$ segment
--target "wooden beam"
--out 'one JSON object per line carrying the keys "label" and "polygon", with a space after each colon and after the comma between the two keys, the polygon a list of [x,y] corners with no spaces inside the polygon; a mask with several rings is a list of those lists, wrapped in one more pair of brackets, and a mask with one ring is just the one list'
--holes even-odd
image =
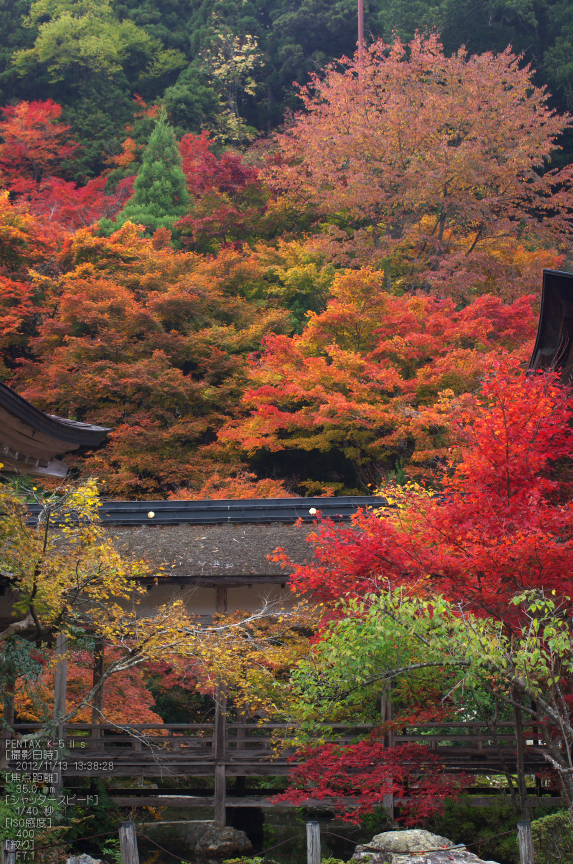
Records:
{"label": "wooden beam", "polygon": [[[178,796],[153,794],[138,796],[130,795],[117,795],[112,792],[109,797],[120,807],[167,807],[187,808],[192,807],[213,808],[214,802],[213,796],[182,795]],[[258,797],[251,793],[251,797],[227,797],[227,805],[235,808],[254,807],[268,808],[277,807],[293,808],[300,807],[299,803],[280,802],[275,804],[270,798],[262,796]],[[499,796],[464,795],[461,800],[470,807],[499,807]],[[532,803],[534,807],[562,808],[565,804],[564,800],[559,797],[543,796]],[[334,807],[337,802],[331,799],[311,799],[305,802],[305,806],[312,807]],[[349,806],[356,804],[356,799],[347,798],[341,802]],[[408,803],[408,799],[396,799],[396,805]],[[510,800],[508,795],[506,799],[509,804]]]}
{"label": "wooden beam", "polygon": [[[102,731],[100,727],[102,718],[103,702],[103,685],[95,695],[92,705],[91,721],[95,728],[92,727],[92,745],[96,750],[100,749],[101,744],[97,741],[101,736]],[[101,682],[104,672],[104,640],[102,636],[96,635],[94,643],[93,656],[93,668],[92,687],[96,687]]]}
{"label": "wooden beam", "polygon": [[[225,682],[218,678],[216,685],[215,696],[215,720],[213,746],[214,750],[215,768],[214,813],[214,822],[216,827],[224,827],[226,823],[226,770],[225,761],[227,746],[227,699]],[[216,612],[223,615],[227,610],[227,587],[216,587]]]}

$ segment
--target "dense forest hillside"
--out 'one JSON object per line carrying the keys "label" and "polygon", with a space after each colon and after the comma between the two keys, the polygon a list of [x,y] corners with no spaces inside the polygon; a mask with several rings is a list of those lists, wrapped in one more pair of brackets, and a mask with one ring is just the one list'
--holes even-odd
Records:
{"label": "dense forest hillside", "polygon": [[[236,143],[280,125],[290,110],[301,108],[294,82],[304,85],[312,74],[337,57],[353,55],[356,45],[356,9],[353,0],[293,0],[247,0],[241,3],[234,0],[114,0],[36,0],[32,3],[16,0],[1,10],[2,44],[0,51],[0,105],[22,100],[54,100],[63,106],[63,121],[70,124],[81,147],[68,169],[77,180],[100,173],[106,158],[120,154],[126,123],[134,123],[134,94],[148,102],[163,101],[178,135],[209,129],[217,132],[226,143]],[[371,0],[366,6],[366,31],[370,41],[380,38],[390,41],[395,33],[409,41],[417,29],[440,31],[447,53],[465,45],[470,52],[502,51],[509,45],[535,67],[535,83],[549,85],[557,109],[570,108],[573,79],[573,3],[502,0],[419,2]],[[144,144],[150,126],[139,124],[134,137]]]}
{"label": "dense forest hillside", "polygon": [[[6,446],[0,488],[0,588],[5,610],[0,629],[0,692],[4,691],[4,725],[43,723],[52,759],[65,722],[107,720],[123,733],[138,724],[202,722],[216,710],[216,822],[224,822],[225,718],[283,723],[284,742],[300,762],[286,797],[292,803],[337,798],[351,822],[397,804],[396,815],[420,824],[469,783],[448,770],[468,766],[497,796],[506,782],[524,827],[529,819],[526,770],[536,770],[535,796],[561,788],[564,801],[573,802],[573,645],[572,415],[567,336],[553,330],[539,357],[558,368],[527,374],[539,315],[543,268],[573,271],[573,0],[365,0],[366,39],[357,47],[356,0],[13,0],[0,6],[0,379],[46,413],[110,428],[101,448],[69,455],[67,480],[7,476],[19,456]],[[234,544],[248,563],[253,543],[242,530],[223,542],[177,530],[172,534],[150,562],[122,556],[96,517],[100,500],[270,498],[352,494],[384,495],[384,507],[359,512],[350,527],[313,518],[310,553],[293,559],[271,539],[256,552],[285,567],[284,577],[232,565]],[[200,737],[177,738],[176,764],[160,739],[138,727],[135,757],[170,789]],[[71,835],[37,829],[50,864],[57,843],[107,836],[86,806],[70,819]],[[491,837],[509,840],[503,864],[516,863],[504,812],[494,806]],[[13,837],[33,837],[14,790]],[[470,731],[461,747],[440,747],[455,726]],[[283,592],[289,575],[301,603],[292,609]],[[515,757],[510,748],[506,721],[515,723]],[[359,742],[353,736],[365,722],[373,734]],[[328,725],[346,731],[330,744]],[[31,526],[29,500],[41,506]],[[161,508],[147,505],[149,525]],[[18,742],[42,741],[38,730]],[[435,737],[418,734],[426,722]]]}
{"label": "dense forest hillside", "polygon": [[567,144],[570,68],[564,26],[570,4],[443,3],[419,8],[399,2],[368,6],[365,56],[354,56],[356,13],[353,3],[185,3],[37,0],[5,9],[0,81],[0,249],[2,378],[48,412],[114,427],[106,447],[78,462],[75,471],[98,476],[106,495],[136,497],[325,494],[368,490],[387,478],[431,477],[456,443],[452,418],[503,352],[523,363],[531,350],[543,267],[569,266],[573,172]]}

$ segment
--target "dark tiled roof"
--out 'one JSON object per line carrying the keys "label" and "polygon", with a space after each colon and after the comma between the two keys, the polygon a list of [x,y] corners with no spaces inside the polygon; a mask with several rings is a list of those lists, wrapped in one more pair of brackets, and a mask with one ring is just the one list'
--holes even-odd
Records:
{"label": "dark tiled roof", "polygon": [[250,499],[164,500],[130,501],[111,500],[103,502],[100,511],[100,518],[103,524],[128,525],[146,525],[151,526],[188,523],[201,524],[244,523],[294,522],[299,519],[314,523],[317,511],[337,522],[347,520],[359,509],[374,506],[385,506],[384,498],[371,496],[342,496],[337,497],[306,497]]}
{"label": "dark tiled roof", "polygon": [[150,527],[110,527],[110,534],[114,537],[117,548],[138,558],[146,559],[157,571],[162,565],[169,581],[243,584],[251,582],[287,582],[291,572],[268,560],[268,556],[278,547],[284,548],[293,560],[300,564],[312,557],[312,546],[305,541],[312,526],[275,523],[262,524],[181,525]]}

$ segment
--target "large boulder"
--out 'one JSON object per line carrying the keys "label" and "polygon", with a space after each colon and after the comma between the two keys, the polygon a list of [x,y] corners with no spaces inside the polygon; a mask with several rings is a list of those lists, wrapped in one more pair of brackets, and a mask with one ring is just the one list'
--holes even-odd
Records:
{"label": "large boulder", "polygon": [[67,859],[66,864],[105,864],[101,859],[95,859],[85,853],[78,856],[73,856]]}
{"label": "large boulder", "polygon": [[227,826],[219,828],[212,825],[199,835],[194,851],[196,855],[208,858],[212,858],[227,857],[252,851],[252,845],[245,832],[232,827]]}
{"label": "large boulder", "polygon": [[373,864],[496,864],[496,862],[484,861],[466,850],[463,845],[454,843],[448,839],[421,829],[384,832],[375,836],[369,844],[357,846],[352,861]]}

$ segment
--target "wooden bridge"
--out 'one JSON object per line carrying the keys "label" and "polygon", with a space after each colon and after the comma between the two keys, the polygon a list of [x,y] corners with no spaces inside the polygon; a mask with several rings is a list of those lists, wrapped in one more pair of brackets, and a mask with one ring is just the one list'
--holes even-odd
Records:
{"label": "wooden bridge", "polygon": [[[62,728],[67,754],[62,761],[63,776],[143,776],[148,777],[213,776],[216,765],[223,765],[227,776],[286,775],[292,766],[293,748],[283,746],[293,728],[283,724],[226,723],[220,737],[214,724],[118,725],[71,723]],[[516,746],[514,725],[509,722],[498,722],[491,727],[475,722],[447,722],[440,728],[436,724],[413,727],[392,735],[391,745],[413,742],[425,745],[443,761],[448,771],[487,774],[516,773]],[[347,744],[367,736],[373,727],[365,725],[350,726],[339,724],[328,727],[327,740]],[[530,732],[525,744],[526,768],[532,774],[548,764],[543,756],[543,743]],[[28,734],[41,727],[37,724],[15,724],[13,738]]]}
{"label": "wooden bridge", "polygon": [[[122,727],[107,724],[69,723],[60,732],[65,747],[61,768],[62,777],[98,777],[112,781],[124,777],[144,777],[151,780],[187,777],[215,777],[215,790],[162,789],[154,791],[114,789],[113,797],[120,806],[214,806],[215,817],[225,824],[225,806],[272,806],[272,801],[247,792],[245,779],[250,776],[278,776],[288,774],[292,766],[293,749],[285,745],[293,728],[280,723],[244,723],[133,725]],[[444,762],[447,771],[490,775],[516,773],[516,742],[514,725],[509,722],[498,722],[491,726],[474,722],[449,722],[443,726],[421,725],[390,734],[389,746],[412,742],[425,745]],[[324,739],[344,744],[365,738],[373,727],[364,725],[340,725],[329,726]],[[543,753],[543,743],[530,731],[525,741],[525,769],[532,774],[547,766]],[[14,735],[1,737],[15,739],[38,730],[40,724],[15,724]],[[6,767],[10,770],[23,769],[21,760],[9,759]],[[544,798],[542,803],[558,803],[560,799]],[[482,796],[473,803],[489,803]],[[233,787],[228,781],[234,777]]]}

